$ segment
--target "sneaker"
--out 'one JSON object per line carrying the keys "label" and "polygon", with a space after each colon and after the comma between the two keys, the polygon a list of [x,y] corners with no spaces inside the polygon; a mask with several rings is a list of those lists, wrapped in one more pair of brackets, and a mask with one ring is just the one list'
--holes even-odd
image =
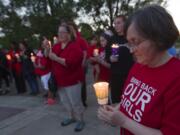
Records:
{"label": "sneaker", "polygon": [[5,95],[9,93],[10,92],[6,90],[2,90],[4,91],[1,91],[1,95]]}
{"label": "sneaker", "polygon": [[0,89],[0,95],[4,94],[3,93],[2,89],[1,91]]}
{"label": "sneaker", "polygon": [[86,109],[88,107],[87,103],[83,102],[83,105]]}
{"label": "sneaker", "polygon": [[32,92],[30,93],[29,94],[29,95],[34,96],[38,95],[40,93],[36,92]]}
{"label": "sneaker", "polygon": [[77,121],[74,119],[67,118],[69,119],[65,119],[61,122],[61,126],[67,126]]}
{"label": "sneaker", "polygon": [[83,130],[85,125],[86,124],[82,121],[78,121],[76,125],[74,130],[75,132],[79,132]]}
{"label": "sneaker", "polygon": [[56,102],[54,99],[50,98],[48,98],[47,103],[49,105],[54,105]]}
{"label": "sneaker", "polygon": [[8,94],[10,91],[9,90],[5,90],[5,94]]}

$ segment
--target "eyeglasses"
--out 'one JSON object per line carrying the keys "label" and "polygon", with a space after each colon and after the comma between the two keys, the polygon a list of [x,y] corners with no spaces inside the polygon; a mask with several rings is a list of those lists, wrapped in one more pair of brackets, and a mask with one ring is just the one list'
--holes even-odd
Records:
{"label": "eyeglasses", "polygon": [[139,47],[145,45],[144,43],[148,41],[149,40],[143,40],[137,43],[132,43],[134,44],[128,43],[127,45],[131,51],[138,49]]}
{"label": "eyeglasses", "polygon": [[65,34],[69,32],[66,31],[59,31],[58,34]]}

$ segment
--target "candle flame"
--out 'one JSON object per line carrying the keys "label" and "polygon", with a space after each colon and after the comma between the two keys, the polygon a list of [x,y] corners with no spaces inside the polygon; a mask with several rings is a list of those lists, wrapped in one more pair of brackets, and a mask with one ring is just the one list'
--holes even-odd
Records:
{"label": "candle flame", "polygon": [[17,52],[15,55],[18,59],[19,55]]}
{"label": "candle flame", "polygon": [[98,49],[94,49],[93,54],[94,56],[98,56],[99,52],[99,50]]}
{"label": "candle flame", "polygon": [[11,60],[11,55],[7,54],[6,56],[7,60]]}
{"label": "candle flame", "polygon": [[118,48],[120,47],[116,44],[114,44],[110,47],[114,48]]}

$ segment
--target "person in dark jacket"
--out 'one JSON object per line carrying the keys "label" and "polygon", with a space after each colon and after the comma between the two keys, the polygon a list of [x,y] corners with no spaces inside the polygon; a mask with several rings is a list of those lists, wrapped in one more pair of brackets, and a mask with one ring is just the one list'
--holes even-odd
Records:
{"label": "person in dark jacket", "polygon": [[35,69],[32,61],[33,61],[32,57],[35,57],[33,52],[30,48],[29,50],[27,43],[23,41],[24,42],[20,42],[19,45],[19,46],[21,50],[20,59],[22,63],[22,69],[23,75],[25,79],[25,81],[26,79],[29,85],[31,90],[30,95],[36,95],[40,92],[39,91],[38,85],[35,72]]}
{"label": "person in dark jacket", "polygon": [[[114,23],[116,33],[111,37],[110,44],[107,46],[106,51],[106,59],[110,64],[110,69],[111,73],[110,80],[111,97],[110,102],[114,104],[115,103],[119,103],[121,98],[120,98],[122,93],[122,89],[127,76],[129,71],[133,64],[134,63],[132,53],[131,55],[130,51],[126,45],[127,41],[124,35],[124,24],[126,19],[125,16],[121,15],[115,18]],[[112,46],[113,44],[117,46],[117,52],[112,52]],[[113,54],[116,53],[118,54]]]}
{"label": "person in dark jacket", "polygon": [[[9,69],[7,68],[8,66],[8,64],[5,52],[4,51],[2,48],[1,44],[0,46],[0,95],[3,95],[8,93],[10,89],[10,83],[9,79],[10,73]],[[3,80],[4,80],[6,87],[5,89],[2,89]]]}

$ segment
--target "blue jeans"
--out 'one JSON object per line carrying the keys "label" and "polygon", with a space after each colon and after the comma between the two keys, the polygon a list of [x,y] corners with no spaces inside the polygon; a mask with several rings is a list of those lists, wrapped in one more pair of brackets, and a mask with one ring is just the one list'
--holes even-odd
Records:
{"label": "blue jeans", "polygon": [[32,75],[28,75],[25,77],[31,90],[31,94],[32,92],[34,94],[39,92],[38,83],[36,77],[37,76],[30,74]]}

